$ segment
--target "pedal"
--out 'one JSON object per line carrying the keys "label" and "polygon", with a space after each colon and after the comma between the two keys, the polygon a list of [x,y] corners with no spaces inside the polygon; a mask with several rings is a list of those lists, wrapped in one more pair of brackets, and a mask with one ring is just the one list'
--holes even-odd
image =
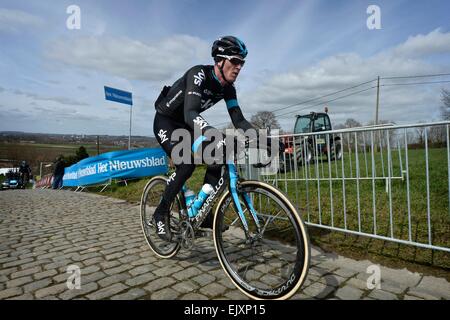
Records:
{"label": "pedal", "polygon": [[195,231],[195,237],[198,238],[204,238],[211,237],[212,235],[212,230],[210,229],[198,229],[196,230]]}
{"label": "pedal", "polygon": [[190,250],[194,245],[195,237],[195,233],[190,223],[186,221],[184,221],[180,224],[181,238],[181,245],[186,249]]}

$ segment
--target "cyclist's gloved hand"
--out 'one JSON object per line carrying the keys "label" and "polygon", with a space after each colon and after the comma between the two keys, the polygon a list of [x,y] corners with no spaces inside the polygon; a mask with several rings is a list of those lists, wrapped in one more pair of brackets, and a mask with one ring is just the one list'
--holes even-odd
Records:
{"label": "cyclist's gloved hand", "polygon": [[[226,139],[225,135],[215,128],[210,126],[208,126],[205,130],[204,134],[196,138],[192,148],[192,151],[195,153],[199,150],[205,151],[207,147],[209,152],[203,153],[203,160],[207,161],[207,163],[221,164],[225,163],[226,159]],[[215,148],[211,149],[210,144]],[[200,149],[200,143],[203,147]]]}

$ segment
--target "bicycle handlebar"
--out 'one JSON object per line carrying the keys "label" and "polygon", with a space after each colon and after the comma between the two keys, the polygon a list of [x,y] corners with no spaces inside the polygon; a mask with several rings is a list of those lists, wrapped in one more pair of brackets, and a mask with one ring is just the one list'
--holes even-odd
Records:
{"label": "bicycle handlebar", "polygon": [[[243,142],[244,148],[242,149],[247,150],[249,150],[252,145],[253,147],[255,142],[256,142],[257,149],[260,149],[258,148],[259,146],[258,139],[254,140],[256,139],[249,140],[251,139],[246,139],[244,143]],[[270,165],[272,161],[272,158],[266,163],[259,162],[251,165],[255,168],[262,168],[266,167]],[[238,141],[237,137],[235,137],[235,147],[236,145],[235,151],[236,155],[238,150],[237,146],[237,143],[242,141]],[[270,144],[266,144],[266,149],[269,154],[270,154],[271,149],[271,145]],[[280,149],[279,151],[280,155],[282,152]]]}

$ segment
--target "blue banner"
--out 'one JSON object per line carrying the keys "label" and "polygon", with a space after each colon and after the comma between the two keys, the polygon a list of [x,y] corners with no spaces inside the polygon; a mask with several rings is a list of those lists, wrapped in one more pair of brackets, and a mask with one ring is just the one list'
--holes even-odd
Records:
{"label": "blue banner", "polygon": [[117,89],[105,86],[104,85],[105,95],[105,99],[108,100],[125,104],[132,105],[132,93],[130,92],[124,91]]}
{"label": "blue banner", "polygon": [[117,151],[105,153],[95,157],[90,157],[82,160],[76,164],[64,169],[63,185],[68,187],[92,185],[104,183],[112,179],[127,179],[145,177],[161,174],[165,174],[168,170],[167,159],[165,152],[160,148],[152,148],[148,149],[144,149]]}

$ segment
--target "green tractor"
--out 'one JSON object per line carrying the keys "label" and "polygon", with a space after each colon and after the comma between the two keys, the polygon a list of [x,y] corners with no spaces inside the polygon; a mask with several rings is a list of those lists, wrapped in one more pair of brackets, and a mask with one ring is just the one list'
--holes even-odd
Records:
{"label": "green tractor", "polygon": [[[294,130],[294,134],[303,134],[320,132],[324,132],[323,134],[309,135],[304,135],[285,138],[284,142],[286,146],[285,153],[281,160],[280,167],[280,172],[290,171],[296,163],[302,165],[312,163],[313,161],[323,159],[324,156],[332,161],[342,159],[342,145],[339,137],[326,132],[332,130],[331,121],[325,108],[325,113],[321,113],[312,112],[306,115],[297,115]],[[330,145],[328,149],[328,141]],[[294,157],[296,160],[294,163]]]}

